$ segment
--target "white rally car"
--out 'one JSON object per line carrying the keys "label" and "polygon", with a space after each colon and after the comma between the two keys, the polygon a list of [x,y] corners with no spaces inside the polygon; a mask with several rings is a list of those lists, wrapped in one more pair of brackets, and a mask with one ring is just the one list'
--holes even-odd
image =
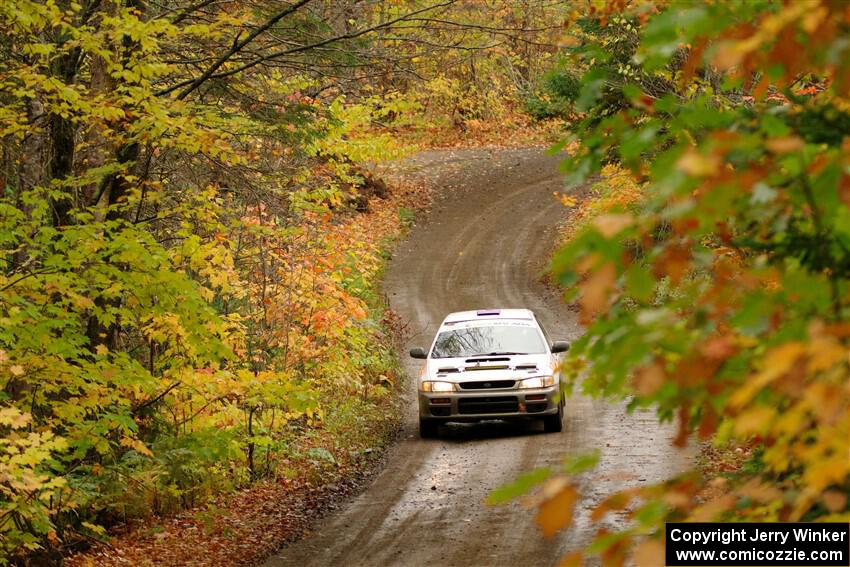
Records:
{"label": "white rally car", "polygon": [[420,435],[425,438],[437,436],[439,424],[447,422],[541,418],[546,432],[561,432],[564,412],[564,398],[561,394],[559,366],[561,353],[569,349],[569,344],[564,341],[551,342],[532,311],[524,309],[491,309],[450,313],[442,323],[429,352],[417,347],[410,350],[410,357],[427,360],[418,384]]}

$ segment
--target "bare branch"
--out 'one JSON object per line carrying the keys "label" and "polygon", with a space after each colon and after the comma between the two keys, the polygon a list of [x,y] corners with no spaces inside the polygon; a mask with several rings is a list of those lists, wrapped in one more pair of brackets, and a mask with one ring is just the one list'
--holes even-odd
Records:
{"label": "bare branch", "polygon": [[[313,50],[334,43],[350,39],[354,39],[379,30],[391,27],[398,22],[405,21],[417,15],[440,8],[449,6],[457,2],[457,0],[448,0],[446,1],[423,8],[374,26],[323,40],[310,44],[290,48],[266,54],[228,71],[217,73],[207,71],[202,76],[195,79],[187,79],[157,92],[157,96],[165,95],[182,87],[187,86],[177,98],[182,99],[207,80],[211,79],[228,77],[242,72],[266,61],[292,54]],[[236,52],[230,49],[233,53],[228,54],[226,59],[222,56],[225,62]],[[243,42],[247,43],[247,38]],[[216,69],[222,65],[217,65]]]}
{"label": "bare branch", "polygon": [[[189,82],[176,98],[182,100],[207,80],[223,65],[235,54],[283,18],[295,12],[312,0],[300,0],[278,13],[263,24],[254,30],[246,37],[240,41],[234,43],[228,51],[223,54],[198,77]],[[157,93],[159,95],[167,94],[179,88],[178,84]]]}

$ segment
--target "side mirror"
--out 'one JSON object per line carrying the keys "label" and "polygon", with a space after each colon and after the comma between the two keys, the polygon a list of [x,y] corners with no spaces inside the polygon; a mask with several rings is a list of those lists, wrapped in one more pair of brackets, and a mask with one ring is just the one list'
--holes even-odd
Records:
{"label": "side mirror", "polygon": [[420,347],[415,347],[410,349],[409,353],[410,357],[417,359],[427,359],[427,353]]}
{"label": "side mirror", "polygon": [[562,353],[568,351],[571,345],[566,341],[554,341],[551,346],[551,351],[553,354],[558,353]]}

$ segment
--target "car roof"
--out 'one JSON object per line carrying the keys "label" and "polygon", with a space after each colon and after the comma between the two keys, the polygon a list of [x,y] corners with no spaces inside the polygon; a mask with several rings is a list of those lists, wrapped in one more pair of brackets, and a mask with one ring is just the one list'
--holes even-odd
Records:
{"label": "car roof", "polygon": [[442,323],[443,325],[469,321],[488,320],[517,319],[533,321],[535,318],[534,313],[528,309],[502,309],[494,308],[455,312],[448,314]]}

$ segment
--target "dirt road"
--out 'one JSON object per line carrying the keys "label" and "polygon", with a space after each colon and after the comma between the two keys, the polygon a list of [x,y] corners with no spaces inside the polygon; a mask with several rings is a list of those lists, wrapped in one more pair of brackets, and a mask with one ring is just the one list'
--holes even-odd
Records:
{"label": "dirt road", "polygon": [[[552,565],[566,552],[586,541],[593,528],[587,520],[588,509],[607,492],[625,486],[664,479],[685,459],[670,447],[671,429],[659,426],[651,413],[627,414],[622,407],[578,396],[568,400],[564,432],[544,435],[540,424],[512,425],[499,423],[469,424],[443,428],[440,440],[418,439],[414,397],[418,363],[406,358],[409,377],[410,409],[401,441],[390,452],[386,466],[366,491],[317,526],[313,535],[279,552],[264,567],[305,566],[475,566]],[[558,158],[545,155],[540,149],[435,151],[421,153],[401,165],[407,173],[442,186],[429,217],[418,224],[394,255],[384,284],[392,308],[408,321],[414,332],[409,345],[427,346],[444,315],[450,311],[492,307],[527,307],[536,311],[555,339],[574,339],[580,332],[575,315],[539,282],[538,275],[545,264],[555,236],[556,226],[567,214],[552,192],[562,189],[562,174],[557,171]],[[518,503],[498,508],[482,504],[491,490],[516,478],[521,472],[548,465],[558,465],[565,454],[595,449],[601,449],[601,466],[582,480],[585,497],[579,504],[575,527],[552,540],[544,540],[533,523],[534,510],[524,508]]]}

